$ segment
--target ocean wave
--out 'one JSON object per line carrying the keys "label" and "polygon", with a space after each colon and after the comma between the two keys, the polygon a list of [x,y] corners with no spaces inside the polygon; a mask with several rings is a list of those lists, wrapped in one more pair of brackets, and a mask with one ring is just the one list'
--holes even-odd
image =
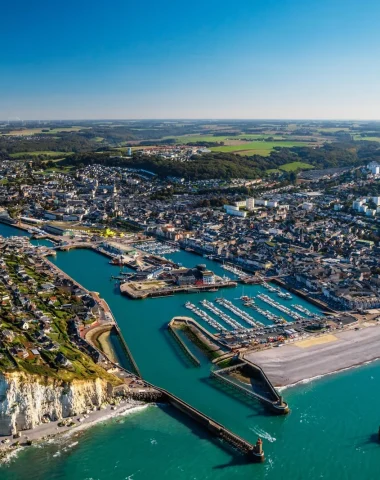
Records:
{"label": "ocean wave", "polygon": [[24,450],[25,447],[20,447],[22,446],[18,447],[8,451],[2,458],[0,461],[0,467],[5,464],[5,465],[9,464],[16,459],[21,451]]}
{"label": "ocean wave", "polygon": [[84,424],[77,425],[71,430],[65,431],[67,432],[62,433],[61,438],[67,438],[78,432],[86,430],[100,423],[107,422],[114,419],[118,417],[125,417],[132,414],[142,411],[151,406],[148,404],[142,404],[140,405],[129,406],[127,405],[124,407],[127,409],[120,411],[110,411],[109,414],[94,419]]}

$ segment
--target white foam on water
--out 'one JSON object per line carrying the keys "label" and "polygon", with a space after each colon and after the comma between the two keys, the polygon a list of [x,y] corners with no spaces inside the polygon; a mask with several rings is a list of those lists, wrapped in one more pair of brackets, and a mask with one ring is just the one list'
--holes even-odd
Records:
{"label": "white foam on water", "polygon": [[125,417],[132,414],[139,412],[146,409],[146,408],[150,407],[150,404],[141,404],[143,405],[138,405],[130,407],[123,411],[112,411],[107,415],[102,416],[98,418],[83,424],[73,427],[73,429],[67,431],[62,434],[62,438],[66,438],[71,436],[77,432],[86,430],[97,424],[111,420],[118,417]]}
{"label": "white foam on water", "polygon": [[297,386],[310,383],[316,380],[329,376],[341,373],[346,371],[355,369],[360,368],[363,366],[371,364],[375,362],[379,361],[379,357],[371,360],[362,363],[337,370],[305,379],[299,381],[289,385],[280,387],[276,387],[277,391],[281,392],[286,389]]}
{"label": "white foam on water", "polygon": [[5,455],[0,462],[0,466],[3,464],[8,464],[12,461],[16,459],[18,455],[25,447],[18,447],[16,448],[11,450],[5,454]]}
{"label": "white foam on water", "polygon": [[250,427],[251,432],[252,431],[261,438],[262,438],[272,443],[276,441],[276,438],[271,436],[269,433],[264,430],[259,428],[260,427]]}

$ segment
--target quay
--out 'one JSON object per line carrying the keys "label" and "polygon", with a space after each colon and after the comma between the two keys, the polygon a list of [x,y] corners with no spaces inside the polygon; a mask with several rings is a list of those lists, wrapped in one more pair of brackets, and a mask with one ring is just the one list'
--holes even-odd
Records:
{"label": "quay", "polygon": [[330,307],[324,302],[318,299],[316,299],[307,294],[301,290],[295,288],[290,285],[278,277],[275,278],[271,280],[273,281],[273,282],[287,290],[297,295],[306,300],[310,303],[316,306],[322,310],[332,313],[338,313]]}
{"label": "quay", "polygon": [[[223,281],[210,285],[193,285],[173,286],[175,285],[157,287],[157,282],[151,282],[152,288],[149,288],[149,280],[144,282],[127,282],[120,285],[120,292],[132,299],[143,299],[151,297],[167,296],[179,293],[198,293],[201,291],[215,291],[215,288],[221,288],[236,287],[237,283],[233,281]],[[142,287],[143,284],[147,288]]]}

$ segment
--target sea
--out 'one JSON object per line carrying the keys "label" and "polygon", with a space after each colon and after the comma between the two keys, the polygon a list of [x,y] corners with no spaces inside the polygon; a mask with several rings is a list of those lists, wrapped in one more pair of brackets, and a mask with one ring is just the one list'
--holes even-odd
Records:
{"label": "sea", "polygon": [[[49,480],[56,479],[87,480],[216,479],[277,479],[288,480],[309,479],[348,480],[355,479],[378,480],[380,476],[380,444],[376,441],[380,422],[380,362],[375,362],[321,378],[313,379],[283,390],[283,395],[292,410],[288,416],[274,416],[264,409],[261,404],[243,397],[210,378],[210,363],[201,351],[193,350],[201,361],[201,368],[194,367],[182,353],[165,328],[173,316],[191,314],[183,307],[186,300],[196,304],[202,299],[214,300],[221,295],[243,308],[238,298],[243,294],[255,296],[261,291],[269,293],[260,286],[238,287],[217,292],[187,294],[144,300],[132,300],[120,295],[117,284],[110,277],[119,275],[119,267],[111,265],[106,257],[90,250],[58,252],[53,262],[88,289],[98,292],[109,304],[144,378],[149,381],[172,392],[247,440],[253,442],[262,437],[266,460],[264,464],[253,464],[221,442],[211,437],[201,428],[173,408],[163,405],[148,406],[77,432],[34,446],[20,449],[0,469],[0,480]],[[203,263],[220,275],[232,275],[215,262],[181,250],[166,257],[190,267]],[[277,301],[286,305],[298,303],[315,312],[317,308],[298,297],[290,301],[276,297]],[[10,226],[0,224],[0,235],[6,236],[26,234]],[[251,315],[258,318],[257,312],[250,310]]]}

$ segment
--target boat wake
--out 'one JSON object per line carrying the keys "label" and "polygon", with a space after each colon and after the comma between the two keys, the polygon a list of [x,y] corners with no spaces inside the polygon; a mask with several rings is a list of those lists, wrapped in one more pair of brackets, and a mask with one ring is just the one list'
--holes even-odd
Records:
{"label": "boat wake", "polygon": [[274,443],[276,440],[276,438],[271,436],[269,433],[264,430],[259,428],[260,427],[250,427],[251,432],[252,431],[261,438],[266,440],[270,442],[270,443]]}

